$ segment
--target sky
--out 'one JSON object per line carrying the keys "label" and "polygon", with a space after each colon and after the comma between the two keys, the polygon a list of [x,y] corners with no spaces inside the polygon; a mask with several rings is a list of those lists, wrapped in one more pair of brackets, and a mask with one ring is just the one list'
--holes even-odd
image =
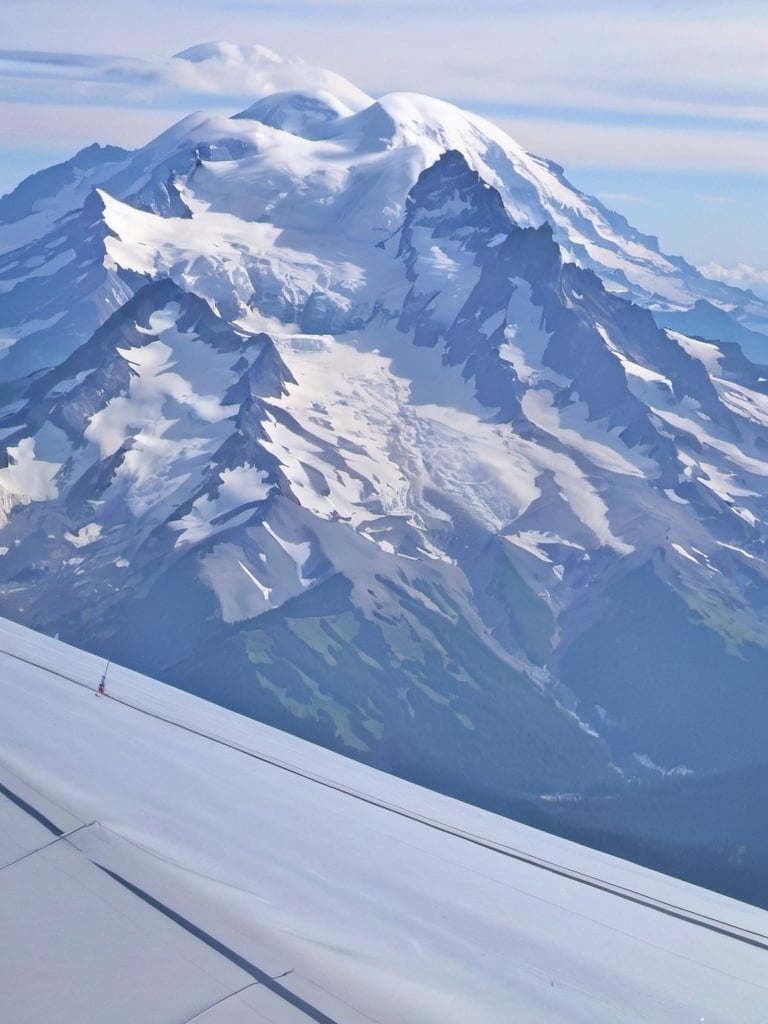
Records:
{"label": "sky", "polygon": [[203,70],[172,56],[193,45],[214,40],[262,45],[286,58],[296,57],[339,73],[375,97],[393,91],[423,92],[458,104],[495,120],[528,150],[561,163],[572,183],[622,213],[641,230],[658,236],[663,251],[681,255],[715,276],[768,293],[768,59],[768,6],[761,0],[665,0],[490,0],[272,0],[130,0],[79,0],[76,9],[57,0],[2,0],[0,15],[0,193],[8,191],[28,173],[64,158],[93,141],[137,147],[193,109],[235,112],[252,102],[262,84],[234,58]]}

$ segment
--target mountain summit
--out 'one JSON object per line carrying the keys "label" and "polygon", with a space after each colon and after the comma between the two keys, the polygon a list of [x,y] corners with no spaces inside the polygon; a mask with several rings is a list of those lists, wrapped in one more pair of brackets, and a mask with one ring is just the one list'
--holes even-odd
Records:
{"label": "mountain summit", "polygon": [[[504,811],[521,798],[565,806],[573,794],[643,780],[725,779],[764,764],[767,578],[768,374],[731,341],[699,339],[658,325],[661,318],[706,306],[736,332],[768,322],[768,310],[753,296],[706,278],[568,183],[559,167],[528,154],[491,123],[436,99],[401,93],[373,100],[336,77],[294,64],[272,92],[231,118],[192,114],[135,153],[97,146],[29,179],[0,201],[0,427],[2,431],[0,613],[396,773]],[[179,55],[192,66],[232,56],[225,46]]]}

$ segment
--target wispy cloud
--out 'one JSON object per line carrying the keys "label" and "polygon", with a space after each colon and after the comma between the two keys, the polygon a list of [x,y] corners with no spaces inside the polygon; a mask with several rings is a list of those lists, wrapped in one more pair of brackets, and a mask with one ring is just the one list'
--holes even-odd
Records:
{"label": "wispy cloud", "polygon": [[[296,87],[300,83],[307,88],[328,89],[363,103],[367,97],[336,73],[309,64],[298,58],[284,58],[261,46],[240,46],[224,42],[199,45],[171,57],[150,59],[134,57],[37,51],[0,50],[0,83],[16,102],[36,102],[41,98],[51,99],[51,80],[57,81],[56,100],[62,104],[73,102],[132,107],[139,103],[189,102],[191,97],[230,97],[237,103],[266,94]],[[22,81],[25,88],[20,93],[13,89]]]}
{"label": "wispy cloud", "polygon": [[[76,27],[66,9],[50,0],[28,0],[24,5],[4,0],[4,19],[11,24],[3,39],[35,39],[35,48],[4,51],[17,74],[28,79],[61,76],[64,80],[161,88],[244,93],[249,89],[248,67],[238,81],[235,59],[208,70],[203,83],[190,82],[182,61],[148,58],[161,38],[173,41],[178,48],[206,37],[261,41],[285,55],[297,53],[335,70],[374,94],[400,89],[420,91],[485,107],[490,116],[522,116],[605,124],[609,118],[676,119],[677,128],[707,118],[707,126],[725,131],[741,122],[762,131],[768,124],[768,87],[764,74],[768,11],[761,2],[676,4],[654,0],[587,0],[577,6],[563,0],[475,0],[471,3],[437,0],[287,0],[283,3],[248,0],[163,0],[133,0],[118,13],[93,0],[81,0]],[[119,39],[122,47],[142,57],[95,56],[86,52],[103,44],[104,38]],[[49,54],[42,52],[45,38],[57,41]]]}
{"label": "wispy cloud", "polygon": [[178,119],[178,111],[164,108],[141,109],[140,108],[120,110],[119,123],[115,121],[115,111],[109,107],[70,105],[37,104],[34,108],[34,119],[20,118],[18,105],[0,101],[0,135],[6,147],[37,152],[42,151],[41,140],[44,140],[45,148],[67,157],[76,150],[95,141],[135,147],[148,141]]}
{"label": "wispy cloud", "polygon": [[768,269],[761,269],[746,263],[740,263],[733,266],[724,266],[715,262],[711,262],[698,268],[703,275],[743,288],[754,288],[764,292],[768,286]]}
{"label": "wispy cloud", "polygon": [[[560,162],[571,177],[598,180],[604,201],[626,205],[655,233],[678,228],[676,246],[691,255],[690,238],[697,237],[698,259],[729,258],[720,246],[724,240],[734,259],[760,263],[763,239],[752,228],[763,185],[750,184],[752,208],[728,201],[746,193],[746,182],[768,173],[768,82],[765,75],[765,40],[768,36],[768,9],[763,0],[623,0],[536,0],[275,0],[133,0],[125,4],[78,0],[77,17],[59,0],[2,0],[0,70],[0,190],[18,181],[13,168],[39,166],[94,140],[137,146],[192,109],[232,112],[248,105],[265,92],[293,87],[297,70],[308,71],[292,54],[338,72],[373,96],[396,90],[421,92],[451,100],[492,118],[528,149]],[[166,55],[207,39],[235,39],[247,45],[211,51],[201,59]],[[690,183],[684,194],[648,189],[649,203],[641,202],[650,172]],[[246,47],[253,41],[289,58],[281,61]],[[318,73],[314,87],[349,88]],[[701,217],[702,203],[711,204],[706,217]]]}
{"label": "wispy cloud", "polygon": [[627,202],[648,205],[654,205],[653,201],[645,197],[635,195],[621,192],[601,192],[596,195],[600,199],[607,202]]}
{"label": "wispy cloud", "polygon": [[731,196],[700,194],[696,194],[695,199],[699,201],[715,205],[738,206],[742,206],[746,205],[744,200]]}
{"label": "wispy cloud", "polygon": [[[362,46],[360,28],[342,20],[330,35],[345,50],[338,67],[352,66],[359,74],[350,76],[377,94],[399,87],[418,88],[476,110],[515,130],[518,125],[537,139],[549,133],[554,144],[519,140],[556,159],[590,163],[589,153],[579,154],[574,132],[593,150],[592,160],[670,167],[765,167],[768,162],[768,89],[762,94],[764,75],[753,75],[753,85],[733,80],[724,70],[720,99],[713,90],[711,76],[701,83],[685,80],[687,61],[658,60],[645,66],[645,84],[638,82],[638,64],[651,44],[645,24],[637,30],[646,40],[639,46],[627,20],[635,7],[630,3],[619,16],[614,9],[604,11],[609,36],[623,26],[622,59],[585,60],[590,51],[581,22],[563,5],[555,27],[542,21],[542,12],[519,12],[512,39],[501,31],[486,35],[482,57],[471,48],[477,30],[464,22],[464,5],[455,5],[450,18],[431,19],[429,47],[420,34],[391,14],[388,23],[376,26],[376,48]],[[267,92],[294,87],[298,80],[351,95],[351,85],[336,75],[292,57],[280,58],[265,47],[223,44],[166,57],[144,57],[18,48],[0,50],[0,100],[14,103],[186,111],[211,103],[235,110]],[[309,2],[300,5],[308,12],[348,9],[346,1]],[[738,66],[751,66],[753,47],[744,40]],[[300,43],[309,26],[293,24],[293,44]],[[456,47],[456,25],[467,33],[465,47]],[[520,40],[545,39],[541,46],[521,48]],[[478,4],[478,17],[495,8],[487,2]],[[545,69],[540,58],[543,45],[549,54]],[[667,42],[657,39],[658,47],[669,57]],[[282,23],[279,18],[270,24],[274,35]],[[324,32],[322,53],[330,46]],[[510,46],[516,48],[514,61],[510,61]],[[376,53],[386,53],[386,60],[376,60]],[[768,15],[761,23],[768,30]]]}
{"label": "wispy cloud", "polygon": [[664,126],[623,126],[615,124],[583,124],[575,120],[562,121],[522,117],[524,118],[493,118],[528,150],[552,158],[567,168],[590,167],[676,170],[682,173],[701,171],[768,173],[768,144],[765,138],[753,132],[715,132],[705,127],[693,127],[684,132]]}
{"label": "wispy cloud", "polygon": [[[271,89],[291,88],[298,59],[252,61],[253,49],[225,48],[203,60],[151,55],[162,39],[179,49],[205,37],[260,41],[284,55],[297,54],[341,73],[374,96],[395,90],[421,91],[460,103],[509,127],[524,145],[567,164],[679,168],[768,169],[768,86],[764,73],[768,12],[762,0],[733,0],[725,7],[715,0],[680,3],[657,0],[586,0],[576,7],[568,0],[473,0],[284,0],[132,0],[131,5],[104,5],[102,0],[80,0],[76,21],[67,7],[51,0],[5,0],[3,8],[5,50],[0,51],[0,100],[13,103],[109,108],[117,112],[130,109],[185,111],[210,104],[237,110]],[[118,40],[124,54],[98,54],[104,39]]]}

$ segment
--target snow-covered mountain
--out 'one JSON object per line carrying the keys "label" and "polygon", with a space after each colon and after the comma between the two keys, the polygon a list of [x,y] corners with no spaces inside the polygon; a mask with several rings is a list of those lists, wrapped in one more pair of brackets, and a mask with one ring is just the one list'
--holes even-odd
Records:
{"label": "snow-covered mountain", "polygon": [[526,153],[494,125],[440,101],[399,93],[376,101],[316,73],[302,90],[293,67],[288,85],[230,119],[193,114],[135,153],[95,147],[26,181],[0,202],[0,340],[0,427],[4,452],[0,475],[0,611],[174,682],[206,697],[404,776],[503,810],[514,797],[559,797],[636,778],[735,772],[763,763],[768,704],[765,689],[768,374],[735,343],[703,340],[657,326],[656,317],[706,305],[740,332],[734,316],[758,325],[766,310],[753,296],[705,278],[567,183],[560,169]]}
{"label": "snow-covered mountain", "polygon": [[81,1024],[85,1021],[244,1024],[253,1022],[341,1024],[450,1024],[454,1022],[560,1024],[632,1021],[762,1024],[765,1007],[766,912],[575,845],[404,782],[115,666],[108,667],[106,697],[93,699],[104,662],[0,619],[0,922],[3,938],[0,978],[4,1019],[19,1024]]}

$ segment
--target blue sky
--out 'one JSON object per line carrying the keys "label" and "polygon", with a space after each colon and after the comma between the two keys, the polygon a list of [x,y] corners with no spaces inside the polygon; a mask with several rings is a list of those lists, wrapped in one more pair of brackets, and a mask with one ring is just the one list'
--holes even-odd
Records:
{"label": "blue sky", "polygon": [[93,140],[138,146],[185,113],[201,107],[233,112],[253,101],[255,84],[241,68],[223,66],[196,82],[170,56],[197,43],[220,39],[265,46],[286,57],[296,56],[338,72],[374,96],[398,89],[425,92],[471,108],[497,121],[526,148],[562,163],[572,183],[600,197],[645,231],[659,235],[661,246],[738,283],[753,283],[768,291],[768,59],[768,5],[752,0],[677,2],[673,0],[536,0],[476,0],[470,3],[432,0],[287,0],[283,3],[246,0],[133,0],[129,3],[82,0],[74,7],[49,0],[2,0],[0,26],[0,193],[9,189],[28,172],[65,157]]}

